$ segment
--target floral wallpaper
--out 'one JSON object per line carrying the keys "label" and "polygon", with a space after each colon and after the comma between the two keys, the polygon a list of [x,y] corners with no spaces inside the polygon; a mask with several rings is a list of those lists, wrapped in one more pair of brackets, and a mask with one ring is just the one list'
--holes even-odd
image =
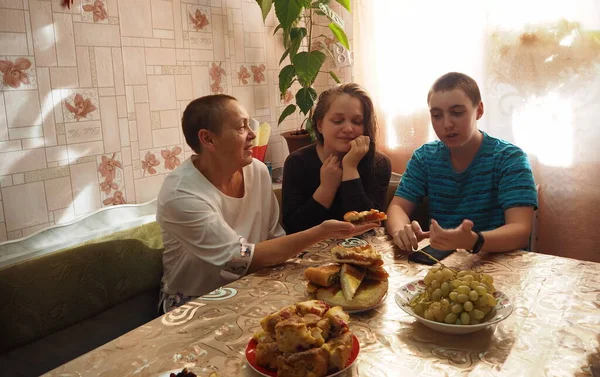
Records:
{"label": "floral wallpaper", "polygon": [[[187,104],[195,98],[212,93],[227,93],[239,99],[253,118],[273,125],[266,158],[276,168],[281,167],[288,153],[286,144],[279,134],[299,127],[301,119],[292,116],[277,128],[277,120],[281,112],[293,99],[292,90],[281,99],[278,92],[279,57],[284,53],[280,35],[272,35],[278,23],[271,13],[264,24],[259,7],[254,0],[75,0],[70,9],[63,7],[61,0],[3,0],[0,6],[0,242],[20,238],[52,225],[66,223],[107,206],[147,202],[155,197],[165,176],[191,155],[180,130],[180,118]],[[352,79],[351,66],[340,67],[329,61],[328,64],[344,82]],[[316,82],[318,92],[335,83],[325,75]],[[349,25],[351,21],[349,13],[336,8]]]}

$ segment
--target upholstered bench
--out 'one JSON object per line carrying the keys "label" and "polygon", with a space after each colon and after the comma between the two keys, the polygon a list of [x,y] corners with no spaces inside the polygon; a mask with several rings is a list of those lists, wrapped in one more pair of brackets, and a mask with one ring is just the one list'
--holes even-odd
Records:
{"label": "upholstered bench", "polygon": [[[17,242],[0,245],[0,371],[6,376],[29,376],[42,374],[123,334],[157,317],[159,290],[162,273],[162,239],[159,226],[155,221],[155,203],[142,205],[108,209],[68,225],[51,228]],[[140,217],[140,208],[144,209]]]}

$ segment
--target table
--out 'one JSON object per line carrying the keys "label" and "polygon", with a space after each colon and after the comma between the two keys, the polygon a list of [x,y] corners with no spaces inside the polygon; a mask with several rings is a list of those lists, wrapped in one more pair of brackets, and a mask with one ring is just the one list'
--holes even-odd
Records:
{"label": "table", "polygon": [[[600,374],[600,264],[522,251],[500,254],[472,255],[464,251],[458,251],[443,261],[447,266],[460,269],[475,268],[494,277],[496,287],[512,299],[515,309],[510,317],[497,325],[469,335],[456,336],[437,333],[418,323],[398,307],[394,300],[394,294],[401,285],[424,276],[430,267],[407,262],[406,256],[396,255],[391,240],[381,227],[362,237],[382,252],[390,278],[389,292],[384,305],[371,311],[353,315],[350,328],[360,340],[361,352],[352,369],[345,375],[376,376],[585,376]],[[259,271],[187,304],[181,309],[158,318],[46,374],[53,376],[158,376],[172,370],[188,367],[199,376],[257,376],[245,362],[244,350],[249,339],[260,327],[259,322],[264,316],[284,306],[307,298],[302,272],[307,267],[330,261],[329,249],[340,240],[330,240],[315,245],[283,265]]]}

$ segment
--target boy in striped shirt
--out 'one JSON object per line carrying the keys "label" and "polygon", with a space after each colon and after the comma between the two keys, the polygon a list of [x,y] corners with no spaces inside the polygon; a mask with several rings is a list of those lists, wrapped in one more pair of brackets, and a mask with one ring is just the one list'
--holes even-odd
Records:
{"label": "boy in striped shirt", "polygon": [[[428,93],[428,102],[432,124],[436,134],[440,140],[425,144],[414,152],[387,211],[388,218],[386,228],[400,249],[409,252],[417,248],[420,240],[429,237],[431,246],[439,250],[465,249],[476,253],[480,251],[501,252],[527,247],[531,230],[534,210],[538,207],[537,194],[530,164],[525,153],[515,145],[488,135],[477,128],[477,121],[483,116],[484,108],[477,83],[470,77],[461,73],[451,72],[438,78]],[[418,222],[408,219],[425,196],[429,197],[429,214],[431,222],[429,231],[423,231]]]}

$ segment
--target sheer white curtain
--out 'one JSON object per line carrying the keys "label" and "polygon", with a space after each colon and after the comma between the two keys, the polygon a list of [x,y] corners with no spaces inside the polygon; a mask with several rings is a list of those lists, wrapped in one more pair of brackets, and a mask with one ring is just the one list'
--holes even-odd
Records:
{"label": "sheer white curtain", "polygon": [[540,251],[580,257],[600,261],[600,253],[592,251],[600,237],[592,223],[600,214],[600,130],[597,125],[600,118],[600,0],[549,1],[529,0],[512,0],[496,1],[466,0],[455,2],[432,0],[420,2],[409,0],[353,0],[354,78],[373,95],[382,128],[379,144],[392,158],[394,171],[402,172],[414,149],[435,136],[431,130],[426,101],[427,90],[436,78],[449,71],[465,72],[480,84],[486,113],[479,124],[481,129],[521,146],[530,155],[537,181],[541,185],[540,228]]}

